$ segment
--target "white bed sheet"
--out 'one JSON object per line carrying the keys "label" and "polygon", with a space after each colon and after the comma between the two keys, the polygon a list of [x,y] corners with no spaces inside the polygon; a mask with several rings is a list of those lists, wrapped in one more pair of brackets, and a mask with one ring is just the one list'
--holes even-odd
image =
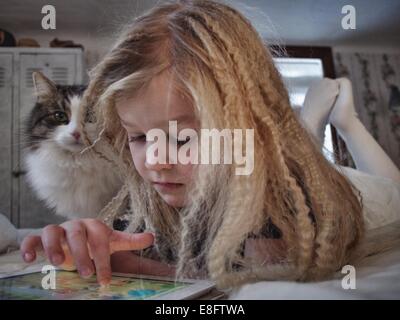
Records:
{"label": "white bed sheet", "polygon": [[356,289],[348,289],[346,290],[342,288],[342,280],[345,274],[338,273],[333,280],[320,282],[308,283],[274,281],[264,281],[245,285],[234,291],[229,295],[229,299],[253,299],[257,300],[262,299],[270,299],[274,300],[279,299],[316,299],[320,300],[333,299],[400,299],[400,246],[387,251],[364,259],[360,265],[355,268],[356,274],[355,280]]}

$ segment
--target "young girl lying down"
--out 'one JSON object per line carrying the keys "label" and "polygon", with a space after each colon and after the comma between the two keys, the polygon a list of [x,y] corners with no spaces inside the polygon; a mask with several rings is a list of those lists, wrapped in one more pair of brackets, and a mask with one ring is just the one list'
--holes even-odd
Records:
{"label": "young girl lying down", "polygon": [[[110,281],[111,271],[190,277],[211,278],[221,288],[229,288],[249,281],[282,279],[307,281],[327,278],[349,262],[364,240],[364,220],[358,192],[347,177],[325,159],[314,140],[298,121],[289,103],[288,96],[270,53],[253,27],[241,14],[229,6],[211,1],[180,1],[158,6],[129,25],[109,53],[91,73],[90,85],[84,97],[85,121],[96,121],[99,127],[99,137],[86,137],[90,146],[102,156],[111,160],[126,178],[125,187],[107,208],[113,214],[128,193],[131,214],[128,232],[115,231],[99,219],[74,220],[44,228],[42,235],[26,237],[21,248],[25,261],[33,261],[41,248],[54,265],[74,264],[81,275],[86,278],[96,272],[99,283],[105,284]],[[234,154],[242,154],[243,150],[255,153],[250,174],[237,174],[244,164],[238,162],[214,164],[196,163],[193,145],[199,142],[202,129],[254,130],[254,140],[243,139]],[[155,128],[167,133],[167,144],[153,153],[154,158],[164,156],[168,161],[153,161],[149,150],[154,143],[149,133]],[[171,146],[187,156],[188,161],[177,161]],[[172,134],[168,129],[172,121],[176,121],[178,132]],[[223,160],[229,149],[223,149],[217,160]],[[198,152],[202,154],[210,150],[201,147]],[[325,116],[329,115],[331,106],[325,108]],[[131,251],[145,249],[143,255]]]}

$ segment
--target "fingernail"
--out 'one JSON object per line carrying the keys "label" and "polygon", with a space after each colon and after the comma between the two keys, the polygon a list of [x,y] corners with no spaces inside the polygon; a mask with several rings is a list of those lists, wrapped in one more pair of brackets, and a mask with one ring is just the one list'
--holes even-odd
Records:
{"label": "fingernail", "polygon": [[62,256],[59,254],[54,254],[51,259],[53,264],[58,265],[62,263],[63,261]]}
{"label": "fingernail", "polygon": [[80,271],[80,275],[85,278],[89,277],[93,274],[92,273],[91,269],[90,269],[86,267],[85,267],[81,270]]}
{"label": "fingernail", "polygon": [[102,280],[99,282],[101,290],[102,289],[108,289],[110,284],[110,281],[108,280],[102,279],[104,280]]}
{"label": "fingernail", "polygon": [[25,253],[24,256],[24,260],[28,262],[31,262],[29,261],[33,260],[34,257],[32,253]]}

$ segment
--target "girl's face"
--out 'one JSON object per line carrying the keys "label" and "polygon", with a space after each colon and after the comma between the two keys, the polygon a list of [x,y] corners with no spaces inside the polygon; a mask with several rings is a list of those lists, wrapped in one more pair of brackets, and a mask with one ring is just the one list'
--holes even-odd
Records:
{"label": "girl's face", "polygon": [[[128,136],[130,150],[135,167],[138,172],[143,179],[151,184],[163,199],[170,205],[177,208],[187,205],[187,199],[186,195],[190,188],[194,166],[193,164],[170,164],[168,153],[168,139],[176,139],[176,137],[168,137],[169,121],[177,121],[177,131],[188,128],[198,131],[198,123],[195,117],[192,104],[181,94],[173,88],[171,81],[166,74],[162,74],[153,78],[148,87],[133,97],[118,101],[116,107],[122,125],[127,132]],[[158,150],[158,152],[165,152],[166,156],[167,164],[154,164],[146,162],[146,151],[154,142],[150,141],[146,141],[146,133],[152,129],[160,129],[164,131],[167,138],[167,142],[164,150]],[[177,146],[178,150],[181,145],[186,142],[178,142]]]}

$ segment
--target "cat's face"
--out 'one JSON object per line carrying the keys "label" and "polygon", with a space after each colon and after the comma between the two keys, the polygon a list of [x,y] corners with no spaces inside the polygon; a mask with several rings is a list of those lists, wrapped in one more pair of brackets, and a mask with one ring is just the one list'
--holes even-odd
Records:
{"label": "cat's face", "polygon": [[43,143],[51,143],[62,149],[76,154],[85,148],[82,138],[81,115],[79,111],[82,95],[85,89],[85,86],[60,86],[56,85],[39,73],[34,74],[35,91],[37,98],[37,102],[30,114],[27,120],[26,131],[28,146],[31,150],[39,149]]}

